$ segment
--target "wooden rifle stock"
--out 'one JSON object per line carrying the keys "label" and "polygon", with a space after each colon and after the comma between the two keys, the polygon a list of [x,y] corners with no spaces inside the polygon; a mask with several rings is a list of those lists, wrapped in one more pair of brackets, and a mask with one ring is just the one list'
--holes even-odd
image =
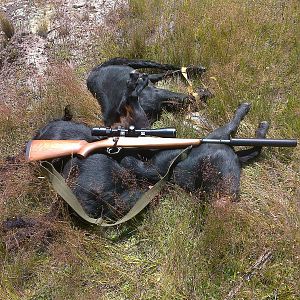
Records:
{"label": "wooden rifle stock", "polygon": [[99,149],[133,148],[152,149],[169,149],[184,148],[190,146],[197,146],[202,143],[225,144],[235,146],[253,146],[260,147],[264,146],[279,147],[295,147],[297,144],[297,140],[293,139],[224,139],[189,139],[171,138],[149,137],[111,137],[106,139],[90,143],[83,140],[32,140],[27,144],[26,153],[26,160],[31,161],[44,160],[57,158],[65,156],[78,155],[82,157],[86,157],[91,153]]}
{"label": "wooden rifle stock", "polygon": [[99,149],[113,148],[117,147],[124,148],[165,149],[176,148],[184,148],[190,145],[196,146],[201,144],[201,139],[187,139],[169,138],[147,137],[112,137],[106,139],[90,143],[83,140],[32,140],[27,144],[26,153],[26,159],[29,161],[45,160],[50,159],[73,155],[78,155],[82,157],[86,157],[91,153]]}

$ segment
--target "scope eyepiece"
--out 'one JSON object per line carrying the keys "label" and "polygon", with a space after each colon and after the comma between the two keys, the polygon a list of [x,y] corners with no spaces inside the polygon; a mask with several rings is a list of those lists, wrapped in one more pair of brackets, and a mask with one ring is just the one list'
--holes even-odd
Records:
{"label": "scope eyepiece", "polygon": [[150,136],[175,138],[176,136],[176,129],[174,128],[169,128],[147,129],[136,129],[132,124],[128,129],[122,128],[124,127],[119,127],[115,129],[107,127],[98,127],[92,128],[92,132],[91,132],[93,136],[103,136],[114,137],[118,136],[131,137]]}

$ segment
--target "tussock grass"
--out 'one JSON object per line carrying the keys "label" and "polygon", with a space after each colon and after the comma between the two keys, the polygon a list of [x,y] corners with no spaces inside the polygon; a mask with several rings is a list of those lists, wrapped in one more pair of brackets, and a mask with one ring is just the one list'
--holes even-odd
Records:
{"label": "tussock grass", "polygon": [[[264,149],[260,159],[244,168],[241,183],[241,201],[224,207],[215,207],[202,195],[190,195],[172,184],[146,212],[131,222],[117,228],[106,230],[84,224],[72,217],[45,181],[37,178],[39,172],[36,165],[29,166],[20,160],[14,161],[1,159],[1,175],[0,222],[17,215],[25,215],[39,221],[30,231],[1,232],[0,251],[0,298],[7,299],[224,299],[242,282],[235,294],[235,299],[298,299],[300,294],[299,285],[299,243],[300,153],[298,149]],[[50,65],[46,83],[34,94],[24,93],[23,104],[19,108],[2,107],[0,116],[1,150],[3,157],[17,154],[36,129],[54,118],[60,118],[66,105],[73,106],[74,119],[92,125],[99,124],[99,107],[76,75],[105,60],[117,56],[149,59],[180,65],[203,64],[208,70],[202,81],[194,80],[194,86],[203,83],[216,94],[205,108],[197,104],[192,109],[198,109],[210,120],[211,128],[204,127],[198,132],[186,123],[181,111],[175,117],[166,112],[156,126],[176,126],[181,137],[194,137],[205,134],[213,128],[228,121],[239,102],[250,101],[252,109],[241,125],[238,136],[252,136],[259,121],[268,120],[272,125],[268,136],[276,138],[300,137],[300,88],[298,75],[299,65],[299,2],[295,0],[287,1],[262,1],[194,0],[190,1],[130,0],[127,6],[112,13],[107,20],[108,31],[101,28],[99,35],[94,37],[94,47],[89,50],[91,54],[81,65],[79,70],[73,70],[67,65]],[[244,277],[266,251],[271,251],[271,259],[247,281]],[[187,85],[169,80],[163,84],[173,90],[187,91]],[[24,238],[10,248],[11,242],[21,232]],[[12,97],[18,94],[12,89]]]}
{"label": "tussock grass", "polygon": [[41,20],[40,20],[37,26],[36,33],[40,36],[45,38],[45,36],[46,38],[49,30],[49,21],[47,19],[43,19]]}
{"label": "tussock grass", "polygon": [[37,86],[35,92],[29,91],[29,89],[25,89],[21,91],[16,87],[11,87],[12,96],[18,104],[12,107],[4,104],[0,118],[0,135],[1,139],[7,141],[0,146],[3,157],[19,153],[24,143],[34,135],[37,130],[53,119],[59,119],[63,117],[65,108],[68,104],[71,108],[75,121],[80,121],[88,124],[99,125],[101,122],[99,107],[95,99],[86,88],[83,82],[78,79],[73,69],[66,64],[61,63],[56,65],[52,65],[44,82]]}
{"label": "tussock grass", "polygon": [[33,110],[34,112],[38,111],[41,121],[45,123],[55,118],[62,117],[64,109],[67,105],[70,105],[75,120],[86,122],[100,122],[100,116],[99,107],[95,99],[86,88],[84,83],[78,79],[73,69],[66,64],[62,63],[54,66],[49,70],[49,79],[46,85],[42,87],[41,94],[42,101],[37,103]]}

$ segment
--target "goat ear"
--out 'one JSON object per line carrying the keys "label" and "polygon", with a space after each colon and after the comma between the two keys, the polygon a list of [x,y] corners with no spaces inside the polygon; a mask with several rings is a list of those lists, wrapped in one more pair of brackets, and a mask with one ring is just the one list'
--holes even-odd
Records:
{"label": "goat ear", "polygon": [[131,93],[135,90],[137,83],[138,82],[130,79],[129,80],[128,79],[126,83],[127,89],[126,93],[125,91],[123,95],[125,95],[125,96]]}
{"label": "goat ear", "polygon": [[147,77],[149,77],[147,73],[143,73],[141,76],[141,78],[145,80],[149,78]]}
{"label": "goat ear", "polygon": [[138,79],[140,74],[135,70],[134,70],[130,72],[129,77],[130,75],[130,80],[135,81]]}
{"label": "goat ear", "polygon": [[64,112],[63,120],[66,121],[71,121],[73,117],[72,108],[71,110],[71,105],[69,104],[65,107]]}
{"label": "goat ear", "polygon": [[140,95],[140,94],[145,87],[148,86],[149,82],[149,78],[147,74],[142,74],[144,75],[140,76],[137,82],[136,92],[137,96]]}

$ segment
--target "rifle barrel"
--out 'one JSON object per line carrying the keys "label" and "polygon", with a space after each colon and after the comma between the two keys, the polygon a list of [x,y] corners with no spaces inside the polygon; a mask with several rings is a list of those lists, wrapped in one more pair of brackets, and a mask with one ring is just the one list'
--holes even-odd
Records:
{"label": "rifle barrel", "polygon": [[271,147],[296,147],[297,145],[297,140],[295,139],[274,139],[248,138],[234,138],[230,139],[202,139],[202,143],[226,144],[228,145],[235,146],[256,146],[260,147],[264,146]]}

